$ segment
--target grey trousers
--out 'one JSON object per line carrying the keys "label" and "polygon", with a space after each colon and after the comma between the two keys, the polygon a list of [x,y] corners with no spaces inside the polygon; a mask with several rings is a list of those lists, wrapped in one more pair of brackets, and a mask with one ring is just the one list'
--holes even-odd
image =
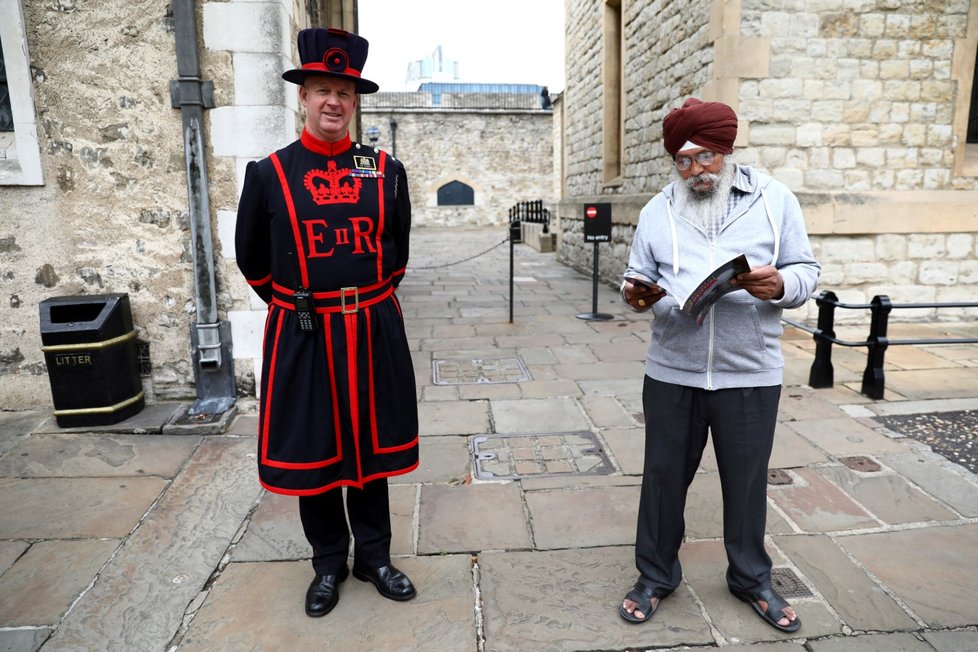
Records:
{"label": "grey trousers", "polygon": [[681,582],[681,566],[677,555],[685,533],[684,513],[688,488],[700,463],[708,434],[712,433],[723,497],[723,535],[728,564],[726,580],[732,590],[749,591],[769,587],[772,562],[765,549],[767,470],[772,449],[781,386],[736,388],[711,391],[656,381],[646,376],[643,391],[646,434],[643,478],[636,537],[636,565],[640,573],[639,583],[652,588],[656,597],[664,597],[673,591]]}

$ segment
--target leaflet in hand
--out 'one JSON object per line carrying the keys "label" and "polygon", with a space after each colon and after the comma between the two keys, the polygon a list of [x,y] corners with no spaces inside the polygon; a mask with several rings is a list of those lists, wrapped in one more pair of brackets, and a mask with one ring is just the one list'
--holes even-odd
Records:
{"label": "leaflet in hand", "polygon": [[750,266],[745,255],[741,254],[720,266],[704,279],[690,295],[681,310],[695,319],[698,325],[702,324],[711,307],[725,294],[742,289],[730,284],[730,280],[740,274],[750,271]]}

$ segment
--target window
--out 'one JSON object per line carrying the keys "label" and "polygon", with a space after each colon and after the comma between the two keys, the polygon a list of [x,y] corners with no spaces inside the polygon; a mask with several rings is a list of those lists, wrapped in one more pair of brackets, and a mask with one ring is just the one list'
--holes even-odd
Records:
{"label": "window", "polygon": [[622,19],[621,0],[605,0],[603,32],[604,54],[602,69],[603,107],[603,180],[605,184],[619,183],[622,172],[622,148],[623,144],[622,131],[622,91],[623,87],[622,80]]}
{"label": "window", "polygon": [[966,143],[978,143],[978,48],[976,48],[975,62],[974,66],[970,102],[970,109],[967,130]]}
{"label": "window", "polygon": [[474,192],[472,188],[466,184],[456,180],[454,180],[440,187],[437,191],[437,205],[441,206],[452,205],[474,205]]}
{"label": "window", "polygon": [[2,41],[0,41],[0,132],[9,132],[13,131],[13,119],[5,67],[3,58],[2,45]]}
{"label": "window", "polygon": [[0,185],[43,185],[32,82],[30,72],[23,15],[20,0],[0,2],[0,49],[3,67],[0,104],[0,123],[6,123],[7,127],[0,127]]}

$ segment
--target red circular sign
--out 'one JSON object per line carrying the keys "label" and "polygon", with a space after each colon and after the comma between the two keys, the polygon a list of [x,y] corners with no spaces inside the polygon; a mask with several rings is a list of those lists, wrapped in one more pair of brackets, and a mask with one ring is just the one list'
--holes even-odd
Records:
{"label": "red circular sign", "polygon": [[592,206],[588,206],[586,209],[586,216],[589,218],[595,218],[597,215],[597,211],[596,207]]}

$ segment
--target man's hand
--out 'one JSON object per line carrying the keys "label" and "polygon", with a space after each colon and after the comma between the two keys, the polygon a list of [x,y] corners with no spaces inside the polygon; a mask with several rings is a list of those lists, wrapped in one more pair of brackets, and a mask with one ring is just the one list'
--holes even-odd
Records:
{"label": "man's hand", "polygon": [[731,281],[732,285],[743,289],[756,298],[763,300],[780,299],[784,294],[784,281],[776,267],[769,265],[754,268],[749,272],[738,275]]}
{"label": "man's hand", "polygon": [[644,311],[649,309],[652,305],[665,296],[666,291],[657,285],[647,283],[638,279],[632,279],[626,278],[623,287],[622,294],[627,304],[638,311]]}

